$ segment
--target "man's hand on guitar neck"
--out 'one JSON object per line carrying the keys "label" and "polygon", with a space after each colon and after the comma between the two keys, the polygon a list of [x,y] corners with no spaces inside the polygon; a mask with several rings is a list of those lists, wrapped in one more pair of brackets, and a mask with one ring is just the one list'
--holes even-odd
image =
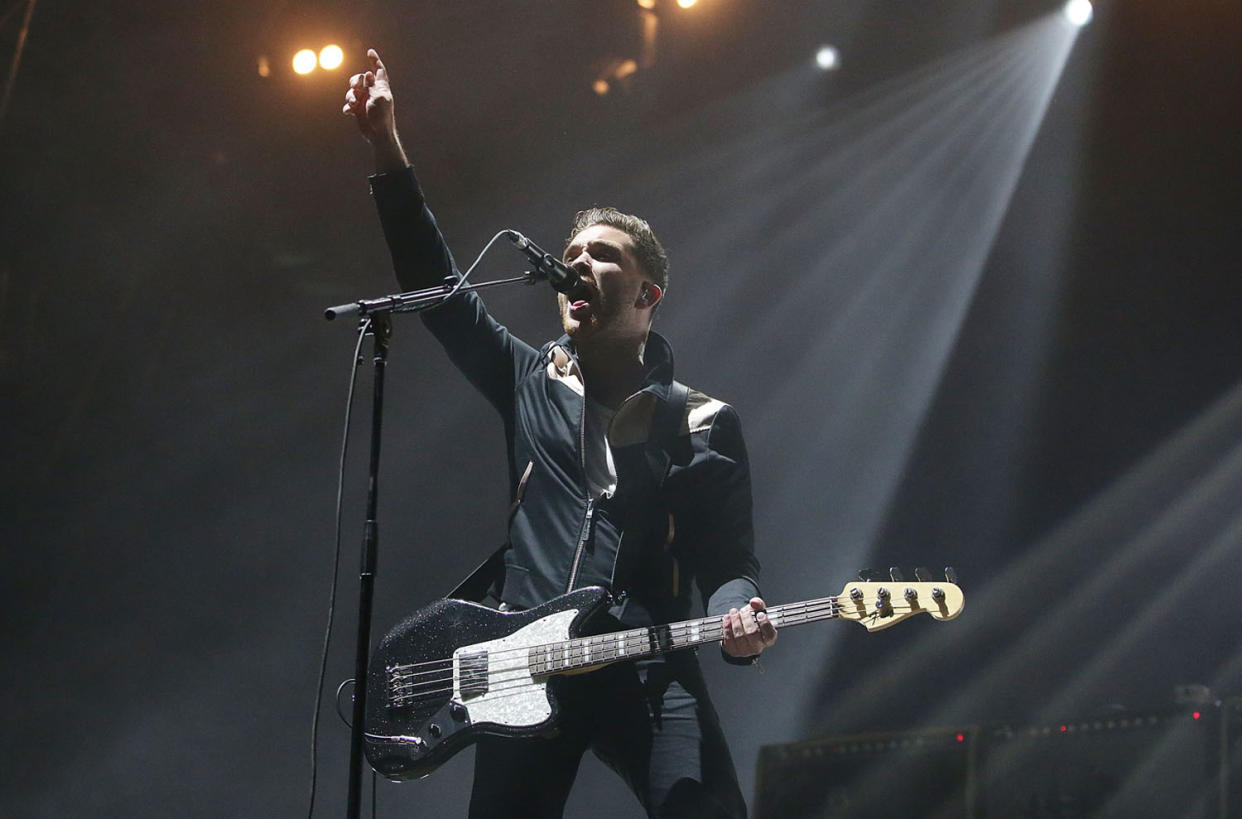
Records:
{"label": "man's hand on guitar neck", "polygon": [[758,655],[767,647],[773,644],[777,638],[777,629],[768,618],[764,601],[756,596],[741,610],[735,608],[722,617],[723,633],[722,647],[725,653],[737,658],[745,658]]}

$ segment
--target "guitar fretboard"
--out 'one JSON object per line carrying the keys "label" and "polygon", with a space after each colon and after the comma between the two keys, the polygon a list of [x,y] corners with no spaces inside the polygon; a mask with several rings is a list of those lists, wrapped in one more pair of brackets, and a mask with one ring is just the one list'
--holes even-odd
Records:
{"label": "guitar fretboard", "polygon": [[[534,676],[556,674],[626,660],[640,659],[722,640],[724,633],[720,615],[674,623],[577,638],[530,647],[528,658],[529,671]],[[767,614],[773,625],[782,628],[839,617],[840,613],[837,596],[769,607]]]}

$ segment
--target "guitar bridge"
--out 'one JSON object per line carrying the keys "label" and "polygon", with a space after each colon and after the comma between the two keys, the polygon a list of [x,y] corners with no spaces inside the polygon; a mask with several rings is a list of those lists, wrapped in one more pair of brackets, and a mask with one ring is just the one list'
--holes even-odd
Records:
{"label": "guitar bridge", "polygon": [[391,665],[386,668],[386,704],[389,709],[395,709],[415,706],[419,698],[419,691],[415,676],[405,666]]}

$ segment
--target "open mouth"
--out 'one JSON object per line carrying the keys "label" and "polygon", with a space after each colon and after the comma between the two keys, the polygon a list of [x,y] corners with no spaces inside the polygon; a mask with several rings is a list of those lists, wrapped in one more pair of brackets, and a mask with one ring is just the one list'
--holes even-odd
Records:
{"label": "open mouth", "polygon": [[593,289],[586,285],[578,285],[569,292],[566,297],[567,299],[568,310],[571,316],[577,316],[589,312],[594,296]]}

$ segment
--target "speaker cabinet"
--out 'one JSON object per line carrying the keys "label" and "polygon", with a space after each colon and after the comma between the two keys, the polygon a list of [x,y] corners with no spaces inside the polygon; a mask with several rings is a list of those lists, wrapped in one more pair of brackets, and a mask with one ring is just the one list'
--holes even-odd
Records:
{"label": "speaker cabinet", "polygon": [[795,816],[819,819],[856,819],[860,817],[917,816],[921,819],[957,819],[975,816],[973,802],[973,768],[978,731],[972,727],[837,736],[786,745],[762,747],[759,754],[755,819],[790,819]]}
{"label": "speaker cabinet", "polygon": [[1216,707],[1205,707],[1200,710],[1180,710],[1162,713],[1133,714],[1119,713],[1104,717],[1013,730],[1003,727],[991,730],[985,738],[978,783],[980,818],[1063,817],[1102,819],[1149,816],[1175,816],[1181,819],[1215,819],[1219,814],[1218,785],[1220,722]]}
{"label": "speaker cabinet", "polygon": [[756,819],[916,816],[944,819],[1117,819],[1135,817],[1177,817],[1181,819],[1226,819],[1233,812],[1242,815],[1242,698],[1221,704],[1145,713],[1119,712],[1106,716],[1018,728],[1004,725],[834,736],[760,749],[755,806]]}

